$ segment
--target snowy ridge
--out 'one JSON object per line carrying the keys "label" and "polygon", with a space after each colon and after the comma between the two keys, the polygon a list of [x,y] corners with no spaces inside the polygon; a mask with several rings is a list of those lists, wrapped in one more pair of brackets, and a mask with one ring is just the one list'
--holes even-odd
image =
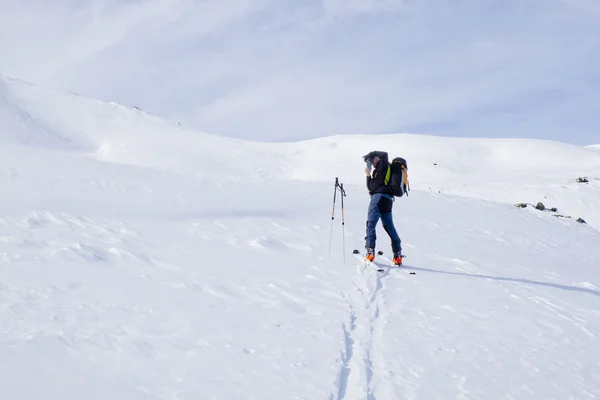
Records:
{"label": "snowy ridge", "polygon": [[[0,312],[0,387],[5,398],[34,399],[323,399],[593,399],[600,398],[600,273],[597,266],[600,255],[600,175],[597,149],[544,141],[447,139],[414,135],[338,136],[296,143],[252,143],[193,132],[135,109],[51,91],[3,78],[0,90]],[[395,202],[394,215],[407,257],[404,269],[381,272],[363,268],[350,252],[363,246],[367,201],[361,156],[375,148],[408,158],[412,192]],[[513,207],[516,201],[540,202],[586,220],[585,224],[534,209]],[[339,198],[331,221],[334,176],[346,184],[343,231]],[[377,248],[389,253],[389,239],[379,226]],[[582,175],[591,178],[587,184],[574,181]]]}
{"label": "snowy ridge", "polygon": [[[7,78],[0,78],[0,98],[3,102],[2,110],[13,119],[18,118],[27,122],[19,131],[6,126],[2,131],[10,136],[6,142],[21,144],[33,144],[37,146],[59,150],[74,148],[87,157],[109,162],[188,172],[209,170],[216,164],[222,164],[221,171],[226,175],[233,174],[233,168],[227,172],[228,163],[224,154],[225,149],[229,148],[228,157],[236,157],[236,151],[242,153],[245,149],[244,144],[232,139],[226,139],[203,133],[187,131],[174,123],[168,122],[137,109],[118,104],[89,99],[74,94],[58,92]],[[40,132],[54,134],[46,140]]]}

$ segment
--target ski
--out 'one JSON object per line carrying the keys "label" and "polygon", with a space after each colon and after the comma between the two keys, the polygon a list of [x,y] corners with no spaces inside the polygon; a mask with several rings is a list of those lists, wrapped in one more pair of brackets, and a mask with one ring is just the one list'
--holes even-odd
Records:
{"label": "ski", "polygon": [[[402,266],[395,265],[391,259],[385,255],[383,251],[378,251],[377,255],[381,257],[385,260],[390,263],[390,267],[393,268],[403,269]],[[412,271],[407,271],[408,273],[412,275],[416,275],[416,272]],[[401,256],[403,259],[407,257],[406,255],[401,255]]]}
{"label": "ski", "polygon": [[378,272],[384,272],[384,269],[379,266],[373,262],[366,260],[366,255],[361,253],[358,249],[353,250],[353,254],[359,261],[363,262],[365,266],[369,266],[370,267]]}

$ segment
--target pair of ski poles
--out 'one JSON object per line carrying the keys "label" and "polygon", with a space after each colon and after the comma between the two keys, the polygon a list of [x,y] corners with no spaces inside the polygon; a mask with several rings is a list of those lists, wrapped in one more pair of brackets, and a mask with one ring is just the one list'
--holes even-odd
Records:
{"label": "pair of ski poles", "polygon": [[342,225],[343,235],[343,259],[345,265],[345,232],[344,209],[344,197],[346,197],[346,193],[344,189],[343,184],[340,184],[337,176],[335,182],[333,199],[332,214],[332,220],[330,236],[329,251],[329,259],[331,259],[331,247],[333,231],[333,226],[335,217],[335,213],[336,197],[338,191],[340,192],[341,204]]}

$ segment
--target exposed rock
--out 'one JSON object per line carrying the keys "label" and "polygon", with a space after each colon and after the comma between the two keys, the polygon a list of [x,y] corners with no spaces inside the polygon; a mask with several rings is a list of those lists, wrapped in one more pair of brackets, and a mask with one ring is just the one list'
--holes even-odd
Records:
{"label": "exposed rock", "polygon": [[[542,202],[538,202],[535,206],[535,209],[542,211],[551,212],[556,213],[552,215],[556,216],[554,217],[561,218],[570,219],[574,220],[574,218],[570,216],[566,215],[558,214],[558,209],[555,207],[550,208],[546,208],[544,204]],[[525,208],[529,206],[529,205],[533,206],[533,204],[525,203],[517,203],[514,207],[521,208]],[[582,219],[584,218],[579,217],[576,221],[580,223],[587,224],[585,220]]]}
{"label": "exposed rock", "polygon": [[589,179],[586,177],[578,177],[576,180],[576,182],[581,183],[589,183]]}

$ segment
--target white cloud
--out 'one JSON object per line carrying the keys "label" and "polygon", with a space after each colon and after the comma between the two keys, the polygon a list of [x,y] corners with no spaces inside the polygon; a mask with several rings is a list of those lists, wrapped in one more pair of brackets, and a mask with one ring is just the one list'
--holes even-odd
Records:
{"label": "white cloud", "polygon": [[600,115],[592,106],[600,103],[600,59],[600,3],[591,0],[497,1],[464,0],[458,3],[444,0],[327,0],[296,3],[271,0],[190,1],[177,0],[58,2],[0,0],[0,73],[90,96],[136,105],[160,115],[174,118],[205,131],[255,139],[283,140],[345,132],[387,132],[408,130],[441,134],[542,137],[585,143],[598,142]]}

